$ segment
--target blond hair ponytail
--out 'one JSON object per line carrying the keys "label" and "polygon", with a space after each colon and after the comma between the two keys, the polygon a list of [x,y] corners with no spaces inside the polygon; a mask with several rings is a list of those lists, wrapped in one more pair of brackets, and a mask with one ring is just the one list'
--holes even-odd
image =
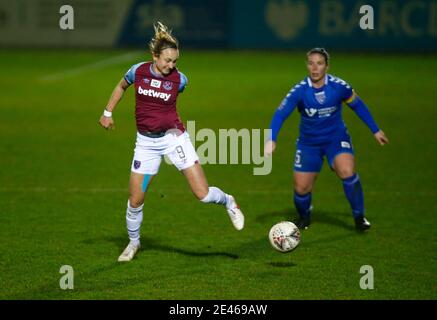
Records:
{"label": "blond hair ponytail", "polygon": [[159,21],[153,26],[155,32],[154,36],[149,43],[149,47],[153,55],[159,56],[162,51],[169,48],[178,49],[179,45],[177,39],[171,35],[171,30],[166,26]]}

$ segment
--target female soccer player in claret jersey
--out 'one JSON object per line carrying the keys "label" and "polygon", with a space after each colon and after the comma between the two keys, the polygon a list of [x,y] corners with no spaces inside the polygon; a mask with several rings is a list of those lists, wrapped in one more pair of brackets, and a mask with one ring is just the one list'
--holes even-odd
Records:
{"label": "female soccer player in claret jersey", "polygon": [[99,121],[101,126],[107,129],[115,128],[112,113],[128,87],[134,83],[136,99],[136,108],[135,112],[137,129],[136,144],[131,169],[129,188],[129,198],[127,204],[126,219],[128,234],[130,241],[126,248],[119,257],[117,261],[131,261],[140,247],[140,229],[143,218],[143,209],[145,194],[153,178],[157,174],[163,156],[167,155],[171,162],[184,174],[195,196],[202,202],[220,204],[225,207],[233,225],[238,231],[244,228],[244,217],[233,196],[225,193],[217,187],[209,187],[197,155],[176,109],[177,98],[187,85],[187,77],[175,67],[179,56],[178,42],[167,27],[158,21],[154,27],[155,33],[149,44],[153,60],[149,62],[143,62],[133,65],[116,86]]}
{"label": "female soccer player in claret jersey", "polygon": [[291,89],[277,109],[272,119],[270,127],[272,131],[271,139],[266,142],[264,150],[265,155],[271,155],[275,149],[278,134],[283,123],[296,107],[301,115],[299,131],[299,136],[297,140],[294,167],[294,203],[300,219],[295,224],[301,229],[307,229],[311,222],[311,203],[313,186],[322,166],[325,155],[331,168],[342,181],[345,194],[350,204],[357,229],[362,231],[370,228],[370,224],[364,216],[364,198],[360,179],[355,170],[354,153],[352,142],[341,114],[343,101],[349,106],[369,128],[377,141],[381,145],[387,144],[388,140],[384,133],[376,124],[366,105],[354,91],[350,85],[341,79],[327,73],[329,62],[329,53],[323,48],[314,48],[307,53],[307,67],[309,75]]}

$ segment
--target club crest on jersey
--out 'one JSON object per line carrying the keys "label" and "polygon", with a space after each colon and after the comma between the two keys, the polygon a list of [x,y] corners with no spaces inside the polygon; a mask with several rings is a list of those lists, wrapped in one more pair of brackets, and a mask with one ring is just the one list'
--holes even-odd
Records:
{"label": "club crest on jersey", "polygon": [[163,87],[164,89],[169,91],[170,90],[171,90],[173,85],[171,81],[166,81],[163,83]]}
{"label": "club crest on jersey", "polygon": [[139,169],[141,165],[141,162],[137,160],[134,160],[134,167],[135,169]]}
{"label": "club crest on jersey", "polygon": [[159,88],[161,87],[161,82],[160,80],[152,79],[151,84],[152,87]]}
{"label": "club crest on jersey", "polygon": [[323,104],[326,100],[325,92],[324,91],[320,91],[322,92],[315,93],[315,97],[317,101],[321,104]]}
{"label": "club crest on jersey", "polygon": [[309,117],[310,117],[314,116],[317,112],[317,109],[313,108],[307,109],[309,108],[305,108],[305,111]]}
{"label": "club crest on jersey", "polygon": [[143,79],[143,80],[145,84],[149,84],[150,82],[150,80],[146,78]]}

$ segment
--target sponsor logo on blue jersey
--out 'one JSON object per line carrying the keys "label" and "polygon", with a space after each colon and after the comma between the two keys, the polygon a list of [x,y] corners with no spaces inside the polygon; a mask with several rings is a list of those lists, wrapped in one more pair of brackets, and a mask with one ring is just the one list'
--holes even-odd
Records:
{"label": "sponsor logo on blue jersey", "polygon": [[314,116],[317,112],[317,109],[313,108],[305,108],[305,110],[306,114],[310,117]]}

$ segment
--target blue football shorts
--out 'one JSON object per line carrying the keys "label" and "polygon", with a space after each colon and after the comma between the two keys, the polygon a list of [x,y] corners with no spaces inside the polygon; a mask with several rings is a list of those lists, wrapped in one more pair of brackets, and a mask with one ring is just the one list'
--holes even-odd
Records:
{"label": "blue football shorts", "polygon": [[324,158],[326,156],[329,165],[332,170],[334,160],[337,155],[341,153],[347,153],[354,154],[351,138],[346,132],[345,134],[336,137],[331,141],[318,145],[310,145],[301,143],[298,138],[296,145],[296,149],[294,166],[294,170],[300,172],[320,172],[323,164]]}

